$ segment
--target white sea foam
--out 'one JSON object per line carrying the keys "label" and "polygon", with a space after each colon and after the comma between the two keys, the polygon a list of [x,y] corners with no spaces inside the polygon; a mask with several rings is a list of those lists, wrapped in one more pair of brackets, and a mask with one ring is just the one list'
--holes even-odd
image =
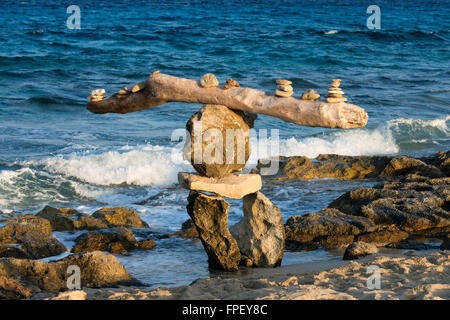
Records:
{"label": "white sea foam", "polygon": [[[410,133],[415,131],[417,135],[417,131],[436,130],[440,131],[445,134],[450,134],[450,131],[448,122],[450,122],[450,114],[447,117],[441,118],[425,120],[419,119],[410,119],[402,118],[391,120],[388,123],[389,129],[392,131],[397,132],[401,130],[405,131],[406,129]],[[408,132],[403,132],[404,134]]]}
{"label": "white sea foam", "polygon": [[[36,203],[50,202],[69,203],[83,199],[91,199],[101,203],[118,204],[132,203],[147,198],[157,188],[167,188],[177,184],[177,173],[181,171],[193,171],[192,166],[182,158],[182,146],[156,146],[151,144],[142,146],[125,146],[117,150],[102,152],[94,149],[95,154],[78,152],[64,156],[60,155],[16,164],[23,168],[0,170],[0,209],[20,205],[36,206]],[[330,132],[320,135],[298,138],[281,139],[277,152],[268,155],[316,157],[320,154],[335,154],[355,156],[360,155],[374,155],[395,154],[399,152],[399,143],[405,139],[410,143],[423,143],[427,141],[433,141],[433,137],[437,135],[442,139],[448,139],[450,115],[445,118],[425,120],[401,118],[389,121],[386,125],[371,129],[365,128]],[[259,158],[268,157],[252,142],[252,153],[246,169],[254,168]]]}
{"label": "white sea foam", "polygon": [[123,184],[145,186],[153,186],[166,187],[177,183],[177,173],[181,170],[190,171],[192,170],[189,163],[183,160],[181,150],[173,156],[174,148],[158,146],[147,145],[136,147],[130,150],[130,147],[123,148],[128,151],[113,151],[92,155],[79,155],[75,154],[66,158],[61,156],[49,158],[42,162],[46,170],[52,173],[56,173],[75,178],[81,181],[96,185],[118,185]]}

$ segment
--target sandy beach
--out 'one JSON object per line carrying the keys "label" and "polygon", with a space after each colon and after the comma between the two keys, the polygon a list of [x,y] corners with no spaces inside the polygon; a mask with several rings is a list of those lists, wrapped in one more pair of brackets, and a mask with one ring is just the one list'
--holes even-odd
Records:
{"label": "sandy beach", "polygon": [[[312,300],[328,299],[339,300],[385,300],[446,300],[450,298],[450,254],[446,251],[429,253],[409,251],[403,256],[397,256],[381,255],[350,262],[341,260],[330,261],[318,263],[306,263],[271,269],[256,269],[247,274],[240,273],[231,275],[196,280],[191,285],[172,288],[160,288],[150,291],[140,288],[121,287],[117,288],[104,288],[100,289],[88,288],[78,291],[66,292],[51,296],[47,294],[37,294],[31,299],[77,299],[98,300],[111,299],[115,300],[192,299],[203,299],[207,300],[222,299]],[[367,270],[370,265],[379,267],[381,284],[380,289],[368,289],[367,280],[373,273]]]}

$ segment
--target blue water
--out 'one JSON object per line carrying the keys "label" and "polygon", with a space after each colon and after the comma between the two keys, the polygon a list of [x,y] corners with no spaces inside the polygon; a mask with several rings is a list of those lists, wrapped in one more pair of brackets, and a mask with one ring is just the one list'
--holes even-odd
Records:
{"label": "blue water", "polygon": [[[74,207],[89,213],[100,207],[120,205],[135,208],[157,233],[175,232],[187,217],[185,210],[187,192],[177,186],[176,174],[179,170],[193,170],[181,157],[180,147],[169,139],[174,129],[183,128],[187,120],[201,106],[179,103],[174,103],[135,113],[97,115],[86,111],[87,97],[94,88],[105,88],[108,95],[143,80],[154,70],[177,76],[196,79],[209,72],[214,73],[222,83],[230,77],[247,86],[273,93],[275,79],[291,79],[297,97],[303,90],[314,87],[323,97],[332,78],[342,78],[341,86],[350,102],[363,107],[369,113],[369,123],[365,128],[346,131],[301,127],[266,116],[259,116],[255,129],[280,129],[281,154],[316,156],[321,153],[335,153],[351,155],[404,154],[419,156],[450,149],[450,1],[376,1],[381,9],[381,29],[374,31],[366,28],[367,8],[374,1],[85,1],[75,1],[81,9],[81,31],[66,28],[67,8],[74,1],[0,1],[0,8],[0,211],[36,212],[48,204],[59,207]],[[198,242],[179,239],[159,240],[157,249],[119,258],[133,274],[151,286],[181,284],[207,275],[206,258]],[[264,190],[281,209],[285,219],[294,214],[318,210],[345,191],[372,182],[315,180],[282,186],[265,186]],[[284,263],[330,258],[328,252],[288,253]],[[239,201],[233,201],[230,222],[236,222],[241,214]],[[190,265],[186,272],[180,272],[180,265]],[[136,203],[151,197],[144,206]]]}

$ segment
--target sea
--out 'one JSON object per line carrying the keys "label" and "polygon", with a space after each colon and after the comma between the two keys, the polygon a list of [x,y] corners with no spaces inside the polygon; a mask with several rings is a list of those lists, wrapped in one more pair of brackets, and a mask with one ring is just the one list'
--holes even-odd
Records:
{"label": "sea", "polygon": [[[129,114],[93,114],[86,109],[87,98],[92,90],[102,88],[110,95],[127,86],[143,81],[155,70],[176,76],[199,80],[204,73],[214,73],[220,82],[232,77],[243,86],[254,88],[273,94],[276,79],[288,79],[293,82],[294,96],[299,98],[305,89],[315,89],[324,98],[332,78],[342,78],[341,87],[350,103],[363,107],[370,117],[364,128],[346,130],[303,127],[261,114],[255,122],[255,131],[279,132],[279,155],[316,157],[320,154],[361,155],[394,155],[427,156],[450,149],[450,1],[364,1],[360,0],[308,1],[168,1],[118,0],[22,1],[0,0],[0,211],[35,214],[47,205],[92,213],[99,208],[121,206],[136,210],[149,225],[158,246],[149,251],[136,251],[117,257],[130,273],[149,287],[185,285],[196,279],[216,275],[208,270],[206,254],[198,240],[159,237],[165,234],[179,231],[182,223],[189,218],[186,209],[188,192],[178,185],[177,172],[194,170],[182,156],[182,145],[172,137],[202,105],[197,104],[171,103]],[[372,180],[313,179],[279,184],[265,184],[262,190],[281,210],[284,220],[294,215],[317,211],[348,190],[375,184]],[[283,265],[337,258],[335,253],[319,249],[314,251],[285,251]],[[242,215],[241,200],[231,200],[229,224],[237,223]],[[55,233],[69,248],[78,234]],[[254,155],[246,170],[254,168],[258,159]],[[378,12],[368,8],[377,5],[379,16],[371,17]]]}

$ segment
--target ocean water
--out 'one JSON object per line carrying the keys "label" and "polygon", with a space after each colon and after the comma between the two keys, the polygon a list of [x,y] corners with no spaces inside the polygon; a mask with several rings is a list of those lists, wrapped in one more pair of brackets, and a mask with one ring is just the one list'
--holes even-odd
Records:
{"label": "ocean water", "polygon": [[[373,1],[110,1],[16,1],[2,0],[0,6],[0,210],[34,214],[46,205],[75,208],[88,213],[105,206],[124,206],[136,209],[156,234],[177,231],[188,216],[185,209],[187,192],[178,186],[176,176],[179,171],[193,171],[192,167],[182,159],[180,144],[171,140],[171,132],[182,127],[201,105],[174,103],[135,113],[95,115],[86,110],[87,97],[94,88],[105,88],[108,95],[145,79],[154,69],[172,75],[195,79],[211,71],[222,82],[231,77],[243,85],[273,93],[275,79],[292,79],[296,97],[305,89],[314,88],[324,97],[331,78],[341,77],[343,89],[350,102],[363,107],[369,114],[368,126],[360,129],[346,130],[301,127],[262,115],[255,123],[255,129],[279,129],[281,143],[279,153],[286,156],[303,155],[314,157],[322,153],[353,155],[403,154],[421,156],[450,149],[450,1],[376,1],[381,10],[381,30],[368,30],[366,9]],[[204,253],[198,241],[171,238],[158,240],[156,249],[118,257],[132,274],[152,287],[184,284],[209,274]],[[319,210],[345,191],[361,186],[371,185],[374,181],[345,181],[323,179],[278,185],[265,185],[263,190],[281,209],[285,220],[293,215]],[[333,253],[318,250],[314,252],[287,252],[283,264],[333,258]],[[77,4],[81,10],[81,30],[67,29],[67,6]],[[230,223],[236,222],[242,214],[240,201],[231,201]],[[76,235],[57,234],[69,245]]]}

